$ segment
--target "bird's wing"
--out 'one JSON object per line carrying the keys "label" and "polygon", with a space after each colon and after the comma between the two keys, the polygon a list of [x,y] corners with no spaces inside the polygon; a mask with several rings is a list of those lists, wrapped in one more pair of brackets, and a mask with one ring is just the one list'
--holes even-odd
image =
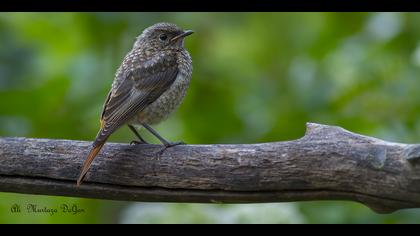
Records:
{"label": "bird's wing", "polygon": [[[104,107],[101,117],[101,131],[98,135],[97,139],[106,138],[119,127],[135,116],[138,112],[142,110],[148,105],[153,102],[169,88],[175,80],[178,73],[178,68],[175,61],[166,61],[162,58],[159,59],[142,62],[140,66],[136,68],[119,74],[120,77],[116,87],[109,94]],[[101,142],[101,140],[96,141]]]}

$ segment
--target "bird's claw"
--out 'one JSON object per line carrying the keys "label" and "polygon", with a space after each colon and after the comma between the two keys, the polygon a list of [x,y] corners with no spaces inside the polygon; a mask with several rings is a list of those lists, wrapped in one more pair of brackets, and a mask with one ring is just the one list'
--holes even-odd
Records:
{"label": "bird's claw", "polygon": [[169,142],[164,144],[165,148],[167,148],[179,145],[185,145],[186,143],[182,141],[177,141],[179,142]]}
{"label": "bird's claw", "polygon": [[149,144],[147,142],[137,141],[139,140],[134,140],[130,142],[130,145],[136,145]]}
{"label": "bird's claw", "polygon": [[179,142],[170,142],[164,143],[164,147],[156,154],[159,156],[163,154],[165,150],[171,147],[177,146],[180,145],[185,145],[186,143],[182,141],[177,141]]}

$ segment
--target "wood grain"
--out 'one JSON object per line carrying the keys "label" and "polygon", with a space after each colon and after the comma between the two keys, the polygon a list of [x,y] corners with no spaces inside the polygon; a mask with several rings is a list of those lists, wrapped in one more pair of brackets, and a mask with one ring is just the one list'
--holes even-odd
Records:
{"label": "wood grain", "polygon": [[161,145],[135,145],[107,143],[94,162],[82,186],[76,187],[76,180],[91,143],[82,141],[14,138],[0,138],[0,191],[33,194],[55,195],[131,201],[174,202],[248,203],[320,200],[348,200],[363,203],[378,213],[388,213],[399,209],[420,207],[420,145],[394,143],[353,133],[339,127],[308,123],[305,136],[293,141],[251,144],[223,145],[186,145],[171,147],[160,155]]}

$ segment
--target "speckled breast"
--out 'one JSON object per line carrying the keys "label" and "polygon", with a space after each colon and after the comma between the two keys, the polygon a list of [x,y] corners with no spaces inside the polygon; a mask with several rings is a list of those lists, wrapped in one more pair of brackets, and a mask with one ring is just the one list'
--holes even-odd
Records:
{"label": "speckled breast", "polygon": [[173,83],[159,98],[137,114],[136,118],[138,123],[156,124],[166,119],[179,105],[182,101],[184,97],[189,86],[190,81],[192,72],[192,68],[191,59],[187,51],[180,53],[178,59],[179,71],[177,77]]}

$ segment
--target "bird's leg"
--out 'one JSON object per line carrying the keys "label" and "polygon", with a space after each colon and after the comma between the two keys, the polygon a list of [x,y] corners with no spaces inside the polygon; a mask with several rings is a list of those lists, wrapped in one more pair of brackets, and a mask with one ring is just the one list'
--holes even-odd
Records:
{"label": "bird's leg", "polygon": [[157,138],[160,140],[165,147],[165,149],[171,147],[179,145],[181,145],[185,144],[185,143],[181,141],[177,142],[172,142],[168,141],[161,136],[150,126],[148,124],[142,123],[143,128],[144,127]]}
{"label": "bird's leg", "polygon": [[130,125],[128,125],[128,126],[133,133],[137,136],[139,140],[134,140],[129,144],[148,144],[148,142],[143,139],[137,131],[134,126]]}

